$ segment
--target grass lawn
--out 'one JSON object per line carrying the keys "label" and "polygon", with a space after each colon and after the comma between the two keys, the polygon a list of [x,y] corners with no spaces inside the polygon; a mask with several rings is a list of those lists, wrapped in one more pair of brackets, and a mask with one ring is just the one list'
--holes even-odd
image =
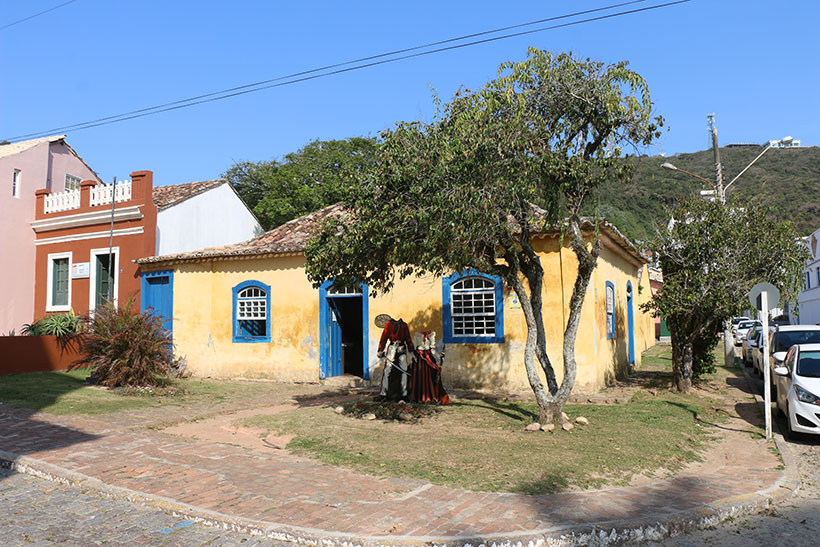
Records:
{"label": "grass lawn", "polygon": [[[571,488],[590,488],[627,483],[635,474],[671,471],[698,459],[710,437],[711,431],[707,424],[722,420],[708,398],[657,390],[657,395],[642,390],[636,392],[626,404],[602,405],[585,404],[567,405],[565,410],[570,417],[585,416],[591,423],[568,432],[527,432],[522,429],[538,415],[535,403],[490,398],[478,399],[457,399],[439,412],[416,423],[363,420],[337,414],[327,405],[244,419],[241,423],[274,433],[296,435],[287,448],[294,453],[315,458],[326,463],[350,467],[367,473],[420,478],[435,483],[479,490],[527,493],[549,493]],[[666,363],[669,346],[650,349],[649,366],[661,372],[672,369]]]}
{"label": "grass lawn", "polygon": [[0,401],[18,408],[28,408],[56,415],[77,415],[104,414],[138,408],[157,406],[193,406],[210,405],[240,397],[246,398],[263,395],[275,391],[279,394],[297,391],[297,386],[262,382],[240,382],[193,379],[176,379],[168,381],[172,385],[182,389],[181,393],[168,396],[126,394],[121,391],[86,385],[84,381],[90,373],[90,369],[80,369],[75,371],[20,374],[0,376]]}

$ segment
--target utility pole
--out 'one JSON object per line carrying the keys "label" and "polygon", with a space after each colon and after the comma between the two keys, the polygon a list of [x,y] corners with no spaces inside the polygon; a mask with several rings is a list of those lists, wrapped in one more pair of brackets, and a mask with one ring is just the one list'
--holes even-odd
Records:
{"label": "utility pole", "polygon": [[113,238],[114,226],[115,204],[116,176],[115,176],[111,185],[111,209],[110,232],[108,262],[109,278],[108,283],[107,298],[108,302],[113,304],[114,298],[114,289],[115,275],[114,268],[115,262],[113,259]]}
{"label": "utility pole", "polygon": [[715,163],[715,172],[716,188],[719,200],[722,205],[726,205],[726,200],[723,182],[723,167],[720,158],[720,153],[718,143],[717,129],[715,123],[715,113],[707,115]]}
{"label": "utility pole", "polygon": [[[723,167],[720,158],[720,153],[718,143],[717,129],[715,123],[715,113],[707,115],[715,163],[715,175],[717,196],[721,205],[725,207],[726,203],[725,191],[723,184]],[[724,323],[723,339],[724,343],[724,364],[728,367],[735,365],[734,343],[731,328],[731,322],[727,320]]]}

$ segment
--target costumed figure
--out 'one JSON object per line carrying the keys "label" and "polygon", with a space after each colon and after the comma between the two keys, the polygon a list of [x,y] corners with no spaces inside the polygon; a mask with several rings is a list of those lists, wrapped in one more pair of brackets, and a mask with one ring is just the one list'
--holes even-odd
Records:
{"label": "costumed figure", "polygon": [[416,361],[413,367],[411,387],[411,399],[416,402],[429,403],[435,403],[445,405],[449,403],[449,397],[442,384],[441,373],[441,361],[435,350],[435,331],[422,331],[415,333],[413,341],[416,347]]}
{"label": "costumed figure", "polygon": [[383,322],[383,330],[380,340],[377,354],[379,358],[384,358],[385,362],[379,398],[395,401],[400,400],[408,400],[409,394],[410,368],[410,355],[414,348],[407,324],[401,319],[395,320],[385,314],[376,317],[376,324]]}

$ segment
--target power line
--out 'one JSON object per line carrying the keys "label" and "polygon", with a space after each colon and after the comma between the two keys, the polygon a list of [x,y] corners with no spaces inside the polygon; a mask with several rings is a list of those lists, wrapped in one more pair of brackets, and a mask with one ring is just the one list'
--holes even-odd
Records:
{"label": "power line", "polygon": [[[692,0],[677,0],[655,5],[538,28],[419,52],[417,50],[462,40],[466,38],[481,36],[515,28],[520,28],[544,22],[558,20],[643,2],[647,0],[635,0],[600,8],[530,22],[412,47],[309,70],[194,97],[125,113],[44,131],[17,136],[6,140],[12,141],[25,138],[44,136],[68,130],[76,131],[106,125],[225,99],[268,89],[279,87],[399,61],[506,39],[627,15],[633,14],[690,2]],[[384,59],[395,54],[412,51],[416,52]],[[337,70],[323,72],[333,67]]]}
{"label": "power line", "polygon": [[29,20],[44,14],[48,13],[57,9],[64,6],[68,5],[77,1],[78,0],[70,0],[63,3],[43,11],[37,13],[19,20],[13,22],[0,27],[0,30],[3,30],[7,28]]}
{"label": "power line", "polygon": [[569,18],[596,12],[604,11],[628,5],[646,2],[648,0],[632,0],[599,8],[581,11],[569,14],[551,17],[529,22],[461,36],[379,54],[363,57],[349,61],[324,66],[252,83],[234,87],[154,106],[74,124],[14,137],[12,139],[25,138],[43,134],[53,134],[79,128],[86,125],[133,115],[177,105],[245,89],[252,88],[279,81],[286,80],[354,64],[392,56],[477,37],[552,21]]}

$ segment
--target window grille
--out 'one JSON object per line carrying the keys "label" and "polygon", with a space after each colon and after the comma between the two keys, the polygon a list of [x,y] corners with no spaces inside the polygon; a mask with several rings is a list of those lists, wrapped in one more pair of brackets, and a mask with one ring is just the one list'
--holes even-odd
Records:
{"label": "window grille", "polygon": [[615,339],[615,318],[614,314],[615,308],[615,298],[614,285],[608,281],[606,283],[606,311],[607,339]]}
{"label": "window grille", "polygon": [[68,191],[79,189],[81,181],[80,178],[66,173],[65,178],[65,190]]}
{"label": "window grille", "polygon": [[241,321],[246,320],[267,320],[266,292],[258,287],[248,287],[239,292],[237,299],[237,319]]}
{"label": "window grille", "polygon": [[496,335],[496,296],[495,285],[492,281],[479,277],[468,277],[451,284],[451,310],[453,337],[486,336],[491,337]]}

